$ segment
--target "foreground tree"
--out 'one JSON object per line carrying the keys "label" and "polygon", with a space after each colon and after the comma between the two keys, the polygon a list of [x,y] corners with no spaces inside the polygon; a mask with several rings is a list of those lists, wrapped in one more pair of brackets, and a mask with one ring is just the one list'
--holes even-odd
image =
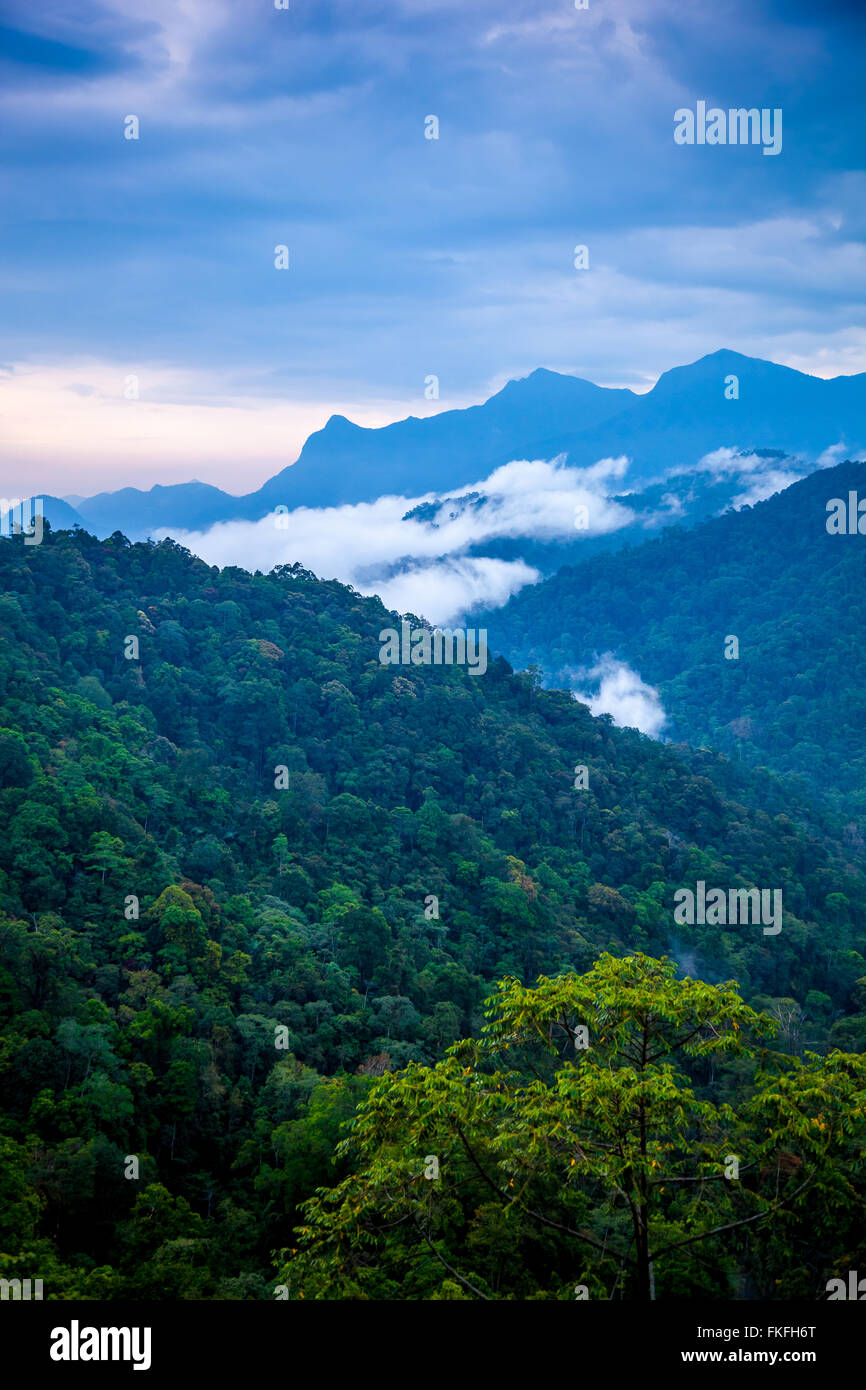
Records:
{"label": "foreground tree", "polygon": [[[864,1207],[854,1159],[863,1137],[866,1061],[837,1053],[800,1062],[759,1049],[777,1025],[744,1005],[734,985],[677,979],[675,963],[639,955],[618,959],[605,954],[587,974],[539,979],[534,988],[506,978],[489,1001],[481,1037],[456,1043],[436,1067],[411,1066],[376,1080],[338,1151],[354,1165],[347,1179],[310,1199],[295,1249],[284,1252],[280,1277],[293,1296],[323,1298],[517,1298],[703,1296],[731,1297],[735,1259],[745,1233],[771,1224],[775,1259],[792,1260],[790,1234],[809,1205],[819,1207],[832,1245],[836,1207]],[[749,1096],[736,1111],[718,1098],[718,1078],[730,1059],[738,1067],[737,1088]]]}

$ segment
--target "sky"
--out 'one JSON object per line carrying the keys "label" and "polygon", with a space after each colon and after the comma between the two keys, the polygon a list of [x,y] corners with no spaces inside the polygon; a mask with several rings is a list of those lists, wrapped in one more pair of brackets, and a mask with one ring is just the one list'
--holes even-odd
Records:
{"label": "sky", "polygon": [[[337,412],[369,426],[475,402],[538,365],[644,391],[669,368],[725,346],[825,376],[866,370],[862,80],[866,11],[860,0],[592,0],[580,11],[571,0],[296,0],[282,11],[269,0],[41,0],[0,0],[0,494],[90,495],[101,490],[198,479],[243,494],[295,459],[306,436]],[[755,146],[677,145],[674,111],[707,104],[782,109],[782,152],[771,157]],[[574,268],[574,246],[588,246],[589,268]],[[288,246],[288,269],[275,268],[275,246]],[[431,375],[439,379],[439,399],[424,396]],[[135,115],[139,139],[124,138]],[[439,139],[424,138],[436,116]]]}

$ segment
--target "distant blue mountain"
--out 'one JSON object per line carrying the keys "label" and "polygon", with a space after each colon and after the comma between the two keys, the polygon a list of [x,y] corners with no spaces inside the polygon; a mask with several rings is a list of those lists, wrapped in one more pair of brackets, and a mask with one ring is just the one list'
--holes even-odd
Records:
{"label": "distant blue mountain", "polygon": [[[46,494],[36,494],[42,501],[42,515],[50,524],[53,529],[73,529],[76,525],[88,530],[87,524],[81,514],[65,500]],[[6,535],[11,527],[5,509],[0,504],[0,535]],[[31,499],[27,498],[25,510],[25,525],[33,517],[33,510]]]}
{"label": "distant blue mountain", "polygon": [[646,486],[681,468],[692,468],[704,454],[724,446],[743,451],[769,449],[811,458],[841,441],[850,455],[866,442],[866,374],[822,380],[779,365],[724,350],[664,373],[650,392],[640,395],[629,390],[600,387],[581,379],[542,369],[509,384],[482,405],[422,418],[412,417],[378,429],[362,427],[337,414],[307,440],[298,459],[252,493],[238,498],[201,482],[155,487],[146,493],[130,487],[78,502],[77,511],[99,536],[120,529],[133,539],[160,529],[198,530],[228,519],[259,519],[278,505],[321,507],[372,501],[383,495],[440,495],[482,479],[498,466],[515,459],[566,456],[571,466],[586,467],[604,456],[627,454],[633,461],[627,484]]}
{"label": "distant blue mountain", "polygon": [[270,479],[255,496],[257,503],[317,506],[370,501],[385,494],[414,495],[459,487],[483,477],[497,466],[524,456],[541,429],[559,432],[595,430],[639,399],[629,390],[603,388],[581,379],[539,369],[526,378],[510,382],[484,404],[424,418],[412,417],[379,429],[360,428],[341,416],[332,416],[324,428],[309,437],[296,463]]}
{"label": "distant blue mountain", "polygon": [[[596,431],[551,433],[542,443],[549,452],[567,451],[571,465],[587,466],[603,453],[625,453],[634,460],[628,480],[647,482],[670,470],[694,465],[701,456],[723,445],[746,451],[772,447],[790,455],[813,456],[841,441],[850,453],[866,444],[866,373],[823,380],[780,365],[722,350],[662,374],[654,388]],[[725,389],[738,391],[737,398],[727,399]]]}
{"label": "distant blue mountain", "polygon": [[[175,526],[179,529],[203,529],[219,521],[246,514],[238,510],[238,505],[247,499],[239,499],[213,486],[194,481],[189,483],[173,485],[156,485],[146,492],[129,486],[114,492],[105,492],[79,502],[76,510],[84,519],[82,523],[97,536],[104,537],[118,530],[133,540],[145,538],[160,528]],[[259,516],[270,510],[264,506]]]}

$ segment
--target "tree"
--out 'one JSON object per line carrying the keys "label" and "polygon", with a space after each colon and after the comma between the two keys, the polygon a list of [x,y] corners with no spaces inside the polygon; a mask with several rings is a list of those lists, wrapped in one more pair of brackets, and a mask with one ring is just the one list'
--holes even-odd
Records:
{"label": "tree", "polygon": [[27,787],[33,778],[33,772],[28,755],[27,744],[21,733],[16,730],[0,728],[0,787]]}
{"label": "tree", "polygon": [[148,912],[149,918],[157,923],[166,943],[161,952],[169,960],[174,954],[182,961],[187,962],[204,954],[207,948],[207,937],[202,917],[189,893],[176,885],[169,885],[159,896]]}
{"label": "tree", "polygon": [[286,858],[288,850],[288,841],[286,836],[282,833],[274,838],[272,849],[278,865],[278,871],[281,875],[285,873],[286,865]]}
{"label": "tree", "polygon": [[338,917],[338,947],[341,963],[357,967],[362,982],[366,985],[371,981],[377,968],[385,963],[391,938],[390,926],[379,910],[374,908],[350,908]]}
{"label": "tree", "polygon": [[[830,1176],[862,1121],[866,1065],[861,1058],[813,1059],[808,1080],[780,1085],[781,1059],[766,1073],[744,1115],[699,1094],[684,1068],[700,1071],[704,1058],[754,1057],[754,1042],[773,1033],[774,1022],[745,1006],[735,987],[677,978],[675,963],[639,955],[618,959],[605,954],[587,974],[540,978],[532,989],[506,978],[487,1003],[487,1022],[478,1040],[459,1041],[436,1067],[411,1066],[376,1080],[338,1152],[352,1161],[351,1172],[335,1189],[321,1190],[305,1205],[306,1222],[280,1276],[307,1297],[346,1297],[433,1296],[444,1273],[474,1297],[568,1296],[575,1281],[596,1297],[625,1296],[638,1299],[723,1287],[731,1270],[728,1251],[737,1231],[796,1205],[810,1187],[838,1197],[840,1178]],[[825,1095],[821,1119],[814,1124],[798,1098]],[[517,1271],[501,1282],[504,1250]],[[791,1154],[806,1144],[802,1159],[791,1163]],[[437,1177],[426,1171],[435,1156]]]}
{"label": "tree", "polygon": [[127,866],[129,862],[124,856],[124,845],[122,840],[104,831],[92,833],[89,840],[89,848],[83,859],[89,866],[101,872],[101,881],[104,882],[106,873]]}

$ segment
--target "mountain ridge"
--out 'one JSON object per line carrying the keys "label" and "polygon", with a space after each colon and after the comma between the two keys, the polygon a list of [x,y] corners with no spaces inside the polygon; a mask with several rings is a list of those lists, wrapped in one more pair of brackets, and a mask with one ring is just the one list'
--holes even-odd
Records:
{"label": "mountain ridge", "polygon": [[[424,417],[411,416],[377,428],[362,426],[337,413],[307,438],[297,458],[253,491],[237,497],[209,484],[193,482],[101,493],[76,504],[84,523],[103,536],[117,529],[137,539],[161,529],[196,531],[226,520],[258,520],[280,505],[290,508],[353,505],[387,495],[421,496],[467,486],[514,459],[565,456],[571,466],[586,467],[603,457],[628,454],[633,460],[628,482],[646,485],[678,467],[693,466],[707,453],[723,447],[744,449],[777,448],[786,453],[815,455],[841,442],[857,453],[862,420],[866,415],[866,373],[824,379],[724,348],[689,363],[666,370],[647,393],[598,385],[583,378],[542,368],[508,382],[485,402]],[[737,376],[738,399],[725,399],[725,378]]]}

